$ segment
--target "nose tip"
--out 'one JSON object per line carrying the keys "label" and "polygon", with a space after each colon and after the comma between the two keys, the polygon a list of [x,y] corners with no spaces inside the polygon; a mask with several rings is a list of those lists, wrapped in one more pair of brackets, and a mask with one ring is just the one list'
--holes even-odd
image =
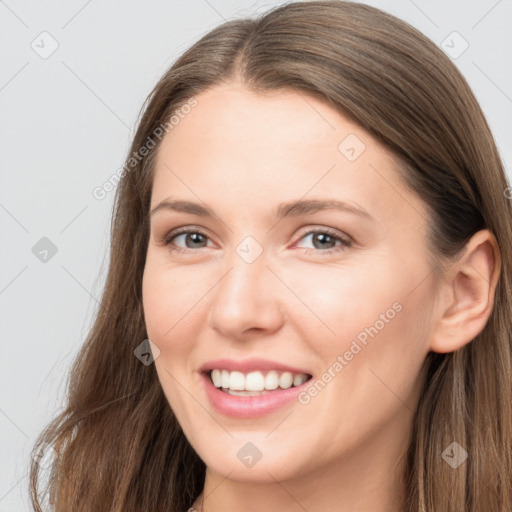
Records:
{"label": "nose tip", "polygon": [[241,244],[243,249],[248,249],[233,260],[230,268],[212,291],[212,301],[208,316],[208,322],[211,327],[229,338],[238,339],[247,336],[247,332],[272,332],[280,328],[283,320],[282,308],[277,294],[278,290],[276,277],[268,268],[266,259],[261,255],[254,257],[255,247],[250,240],[246,240],[245,245]]}

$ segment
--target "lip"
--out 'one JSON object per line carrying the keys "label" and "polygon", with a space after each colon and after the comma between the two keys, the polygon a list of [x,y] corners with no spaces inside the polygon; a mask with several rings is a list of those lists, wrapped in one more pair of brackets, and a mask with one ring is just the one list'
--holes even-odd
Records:
{"label": "lip", "polygon": [[310,371],[282,364],[281,363],[265,359],[257,358],[250,358],[252,359],[240,360],[238,361],[230,359],[220,359],[209,361],[203,365],[199,370],[204,373],[216,369],[223,369],[231,371],[239,371],[243,373],[260,370],[267,371],[267,370],[288,371],[295,373],[304,373],[311,376],[313,375]]}
{"label": "lip", "polygon": [[299,386],[290,388],[285,390],[275,390],[263,395],[255,396],[239,396],[231,395],[222,391],[214,386],[209,374],[204,372],[200,372],[200,376],[204,384],[205,390],[209,400],[213,407],[220,413],[228,416],[246,419],[263,416],[271,413],[294,401],[297,397],[314,379],[310,379]]}

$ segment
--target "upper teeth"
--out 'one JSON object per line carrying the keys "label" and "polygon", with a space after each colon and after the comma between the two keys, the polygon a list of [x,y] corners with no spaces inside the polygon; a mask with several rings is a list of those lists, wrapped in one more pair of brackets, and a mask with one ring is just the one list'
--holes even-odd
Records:
{"label": "upper teeth", "polygon": [[245,374],[241,372],[216,369],[213,369],[211,373],[211,379],[215,387],[241,391],[253,391],[274,390],[278,388],[287,389],[293,386],[298,386],[305,382],[308,378],[307,374],[302,373],[296,374],[287,371],[283,372],[279,372],[274,370],[268,371],[265,376],[263,371],[255,371]]}

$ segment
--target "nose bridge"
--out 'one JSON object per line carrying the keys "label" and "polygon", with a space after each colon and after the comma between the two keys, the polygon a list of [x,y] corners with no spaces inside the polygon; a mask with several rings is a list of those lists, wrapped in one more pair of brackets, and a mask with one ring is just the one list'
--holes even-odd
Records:
{"label": "nose bridge", "polygon": [[277,328],[282,320],[279,299],[277,295],[276,278],[267,267],[269,263],[267,253],[259,243],[252,237],[248,236],[240,243],[226,259],[226,273],[214,289],[209,318],[210,325],[230,337],[240,337],[246,330],[255,328],[272,330]]}

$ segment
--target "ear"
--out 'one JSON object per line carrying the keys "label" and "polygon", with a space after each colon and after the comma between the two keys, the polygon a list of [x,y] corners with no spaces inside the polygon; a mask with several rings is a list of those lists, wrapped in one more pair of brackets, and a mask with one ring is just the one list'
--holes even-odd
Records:
{"label": "ear", "polygon": [[493,309],[495,292],[501,267],[501,259],[498,245],[494,236],[489,230],[481,230],[473,235],[462,251],[462,256],[449,265],[445,271],[439,289],[439,294],[437,308],[437,320],[433,333],[430,346],[431,351],[441,353],[452,352],[464,346],[474,339],[484,328]]}

